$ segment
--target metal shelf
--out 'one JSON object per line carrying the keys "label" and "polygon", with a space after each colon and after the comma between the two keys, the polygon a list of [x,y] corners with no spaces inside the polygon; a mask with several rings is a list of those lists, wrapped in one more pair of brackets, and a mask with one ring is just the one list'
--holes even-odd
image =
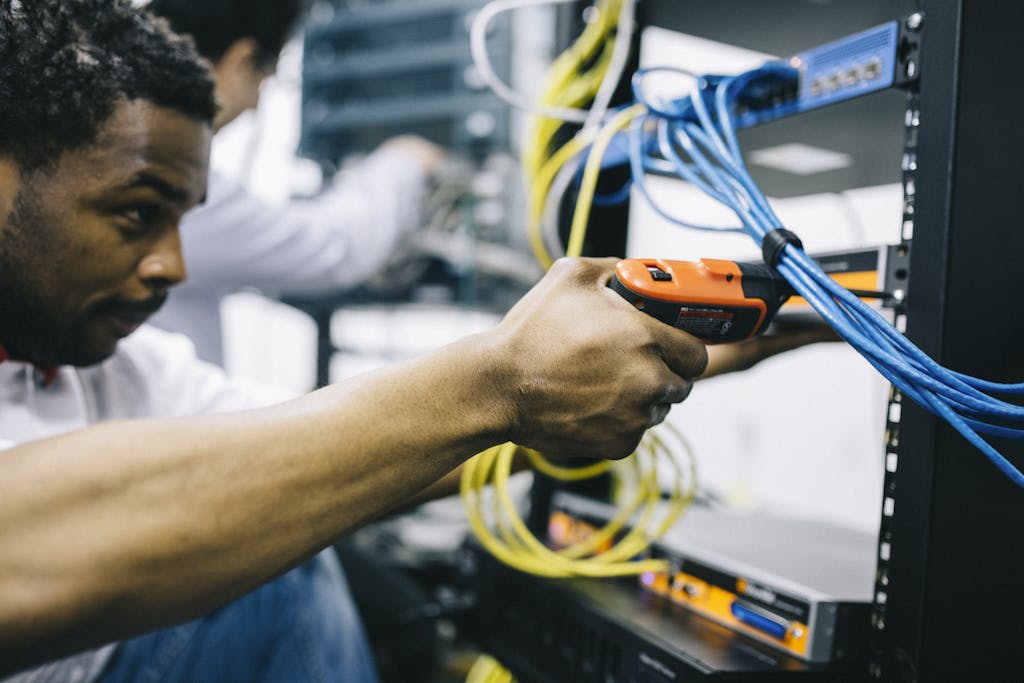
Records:
{"label": "metal shelf", "polygon": [[[314,12],[305,37],[302,132],[299,152],[330,167],[348,154],[366,152],[395,134],[416,133],[458,152],[485,153],[507,149],[509,142],[509,109],[474,78],[467,30],[473,15],[485,0],[394,0],[374,3],[339,2]],[[508,21],[500,20],[493,24],[488,47],[501,78],[507,78],[510,71],[510,30]]]}

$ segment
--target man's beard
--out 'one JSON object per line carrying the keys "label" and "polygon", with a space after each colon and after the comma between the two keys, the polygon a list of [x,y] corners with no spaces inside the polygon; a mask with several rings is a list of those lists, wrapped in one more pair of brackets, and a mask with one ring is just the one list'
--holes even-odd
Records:
{"label": "man's beard", "polygon": [[47,366],[67,365],[86,366],[100,362],[112,354],[114,347],[101,351],[87,349],[84,343],[86,326],[97,317],[113,310],[127,310],[139,313],[153,313],[163,302],[167,294],[156,295],[141,303],[127,303],[113,299],[99,301],[70,318],[63,319],[48,308],[38,284],[43,278],[32,274],[41,274],[61,268],[61,264],[52,262],[47,247],[47,234],[51,232],[39,210],[39,202],[28,192],[19,192],[5,229],[0,232],[0,342],[11,357]]}
{"label": "man's beard", "polygon": [[31,361],[40,365],[55,365],[74,362],[65,356],[66,341],[69,337],[68,327],[55,325],[51,319],[42,312],[32,290],[23,286],[23,282],[11,277],[13,273],[4,255],[0,254],[0,286],[0,341],[11,357]]}
{"label": "man's beard", "polygon": [[[12,307],[5,300],[0,302],[0,339],[11,357],[30,361],[43,366],[71,365],[79,367],[91,366],[101,362],[113,354],[117,344],[112,344],[109,349],[91,350],[81,341],[86,337],[85,327],[105,314],[128,310],[147,317],[157,310],[166,299],[166,294],[157,295],[140,303],[130,303],[114,299],[101,300],[73,318],[60,324],[52,318],[40,314],[31,308],[32,296],[20,296]],[[4,278],[0,275],[0,291],[4,300],[8,291]],[[7,321],[17,321],[16,326],[7,327]]]}

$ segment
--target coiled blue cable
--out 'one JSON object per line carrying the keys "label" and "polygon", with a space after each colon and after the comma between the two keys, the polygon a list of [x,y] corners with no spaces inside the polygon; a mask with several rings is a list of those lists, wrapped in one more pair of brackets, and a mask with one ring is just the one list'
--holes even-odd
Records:
{"label": "coiled blue cable", "polygon": [[[945,368],[919,349],[877,312],[826,275],[810,257],[794,245],[785,246],[776,267],[796,293],[804,297],[835,330],[906,397],[949,423],[1014,483],[1024,488],[1024,474],[980,435],[1016,440],[1024,440],[1024,429],[1012,425],[1024,424],[1024,408],[990,394],[1024,394],[1024,383],[1001,383],[980,379]],[[630,128],[630,161],[635,183],[644,197],[650,201],[643,177],[646,168],[651,168],[654,152],[669,163],[675,174],[734,211],[741,223],[741,229],[760,245],[767,233],[783,225],[745,167],[736,133],[734,115],[737,100],[752,83],[789,75],[785,65],[771,64],[736,76],[703,78],[690,96],[666,102],[655,102],[644,93],[642,82],[647,74],[671,69],[640,70],[632,83],[636,99],[646,105],[650,113]],[[657,213],[683,227],[702,229],[664,212],[651,201]]]}

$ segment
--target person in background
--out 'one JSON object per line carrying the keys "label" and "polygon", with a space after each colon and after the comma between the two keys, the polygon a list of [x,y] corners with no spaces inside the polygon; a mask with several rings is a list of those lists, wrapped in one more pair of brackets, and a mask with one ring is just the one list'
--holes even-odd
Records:
{"label": "person in background", "polygon": [[0,397],[0,675],[19,681],[376,681],[375,668],[337,561],[323,550],[339,537],[409,501],[480,450],[510,440],[555,456],[620,458],[633,450],[644,432],[686,396],[708,362],[702,343],[637,311],[609,288],[614,259],[563,259],[493,328],[415,360],[358,377],[298,398],[226,377],[221,369],[197,359],[188,340],[143,324],[187,274],[177,224],[207,193],[207,163],[216,108],[210,74],[190,43],[126,0],[0,0]]}
{"label": "person in background", "polygon": [[[151,322],[161,328],[186,334],[194,341],[199,357],[223,366],[223,347],[220,305],[224,297],[246,286],[267,292],[309,296],[355,286],[376,272],[392,252],[400,236],[422,227],[421,207],[430,177],[446,158],[443,149],[419,137],[406,134],[389,140],[357,165],[343,173],[321,193],[310,199],[295,199],[283,206],[271,204],[215,170],[210,171],[209,194],[203,205],[189,212],[181,222],[182,246],[188,268],[188,278]],[[309,0],[151,0],[145,8],[168,21],[175,32],[192,37],[200,53],[211,62],[219,108],[214,120],[215,132],[258,104],[261,83],[275,71],[279,53],[306,10]]]}

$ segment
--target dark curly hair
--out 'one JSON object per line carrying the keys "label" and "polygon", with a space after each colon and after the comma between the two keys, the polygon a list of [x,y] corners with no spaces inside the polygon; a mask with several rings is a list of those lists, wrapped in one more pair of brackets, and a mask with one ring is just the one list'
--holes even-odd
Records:
{"label": "dark curly hair", "polygon": [[146,9],[159,16],[166,18],[176,32],[193,37],[202,55],[212,61],[218,60],[235,41],[244,38],[251,38],[257,41],[259,48],[258,58],[263,66],[268,66],[274,63],[285,42],[303,14],[308,8],[309,0],[151,0]]}
{"label": "dark curly hair", "polygon": [[0,153],[13,159],[25,169],[37,168],[55,160],[60,153],[89,143],[120,100],[142,99],[209,123],[216,112],[212,79],[206,62],[198,55],[191,41],[173,34],[164,21],[132,6],[129,0],[0,0]]}

